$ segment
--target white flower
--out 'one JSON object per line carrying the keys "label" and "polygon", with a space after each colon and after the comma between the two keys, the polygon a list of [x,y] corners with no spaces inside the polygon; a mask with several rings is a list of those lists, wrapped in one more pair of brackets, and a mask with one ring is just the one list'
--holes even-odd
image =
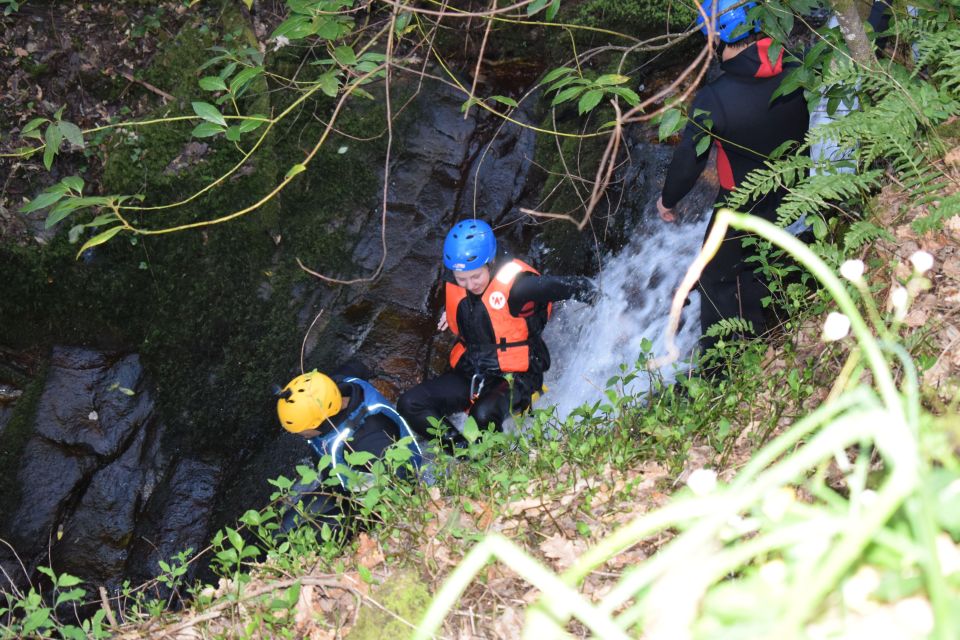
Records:
{"label": "white flower", "polygon": [[290,44],[290,40],[286,36],[280,35],[275,40],[275,44],[272,51],[276,51]]}
{"label": "white flower", "polygon": [[924,274],[932,268],[934,260],[933,256],[929,253],[922,250],[917,250],[909,259],[913,265],[915,270],[918,274]]}
{"label": "white flower", "polygon": [[99,418],[98,413],[95,411],[91,411],[88,415],[88,419],[92,421],[97,421]]}
{"label": "white flower", "polygon": [[908,290],[898,285],[893,288],[890,295],[890,299],[896,318],[903,319],[906,315],[909,298]]}
{"label": "white flower", "polygon": [[762,565],[758,571],[758,575],[762,582],[771,587],[782,587],[785,585],[788,573],[786,565],[782,560],[773,560]]}
{"label": "white flower", "polygon": [[717,473],[711,469],[701,468],[692,472],[687,481],[687,484],[696,496],[703,496],[709,494],[716,488],[717,482]]}
{"label": "white flower", "polygon": [[349,148],[345,145],[338,147],[337,153],[341,155],[347,153],[348,149]]}
{"label": "white flower", "polygon": [[842,313],[834,312],[830,312],[823,326],[823,339],[828,342],[840,340],[848,335],[851,325],[849,318]]}
{"label": "white flower", "polygon": [[845,278],[853,282],[857,282],[861,279],[864,272],[864,264],[862,260],[857,259],[853,260],[848,260],[843,263],[840,268],[840,274]]}

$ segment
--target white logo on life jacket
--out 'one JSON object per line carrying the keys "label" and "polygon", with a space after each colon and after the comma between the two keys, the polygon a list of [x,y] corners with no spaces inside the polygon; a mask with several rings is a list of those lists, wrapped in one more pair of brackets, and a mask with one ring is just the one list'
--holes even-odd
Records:
{"label": "white logo on life jacket", "polygon": [[507,299],[503,292],[495,291],[490,295],[489,300],[490,306],[494,309],[498,310],[502,309],[507,305]]}

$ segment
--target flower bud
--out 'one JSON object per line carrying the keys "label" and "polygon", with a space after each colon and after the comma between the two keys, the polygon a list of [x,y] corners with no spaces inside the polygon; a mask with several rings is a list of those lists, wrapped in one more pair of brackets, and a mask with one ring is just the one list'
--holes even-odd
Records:
{"label": "flower bud", "polygon": [[922,275],[932,268],[934,260],[933,256],[929,253],[922,250],[917,250],[909,259],[917,273]]}
{"label": "flower bud", "polygon": [[840,274],[845,278],[853,282],[859,282],[862,278],[864,271],[864,264],[862,260],[857,259],[853,260],[848,260],[843,263],[840,268]]}
{"label": "flower bud", "polygon": [[842,313],[834,312],[830,312],[823,326],[823,340],[828,342],[840,340],[848,335],[851,325],[849,318]]}

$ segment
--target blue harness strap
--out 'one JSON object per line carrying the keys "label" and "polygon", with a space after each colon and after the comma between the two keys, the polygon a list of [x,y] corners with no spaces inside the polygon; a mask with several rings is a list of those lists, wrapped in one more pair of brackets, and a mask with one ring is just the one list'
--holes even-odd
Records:
{"label": "blue harness strap", "polygon": [[[422,451],[416,437],[402,416],[390,405],[386,399],[374,386],[363,380],[350,377],[342,381],[359,387],[362,392],[362,401],[342,422],[338,427],[334,427],[329,433],[309,439],[309,443],[318,456],[330,455],[334,470],[340,465],[349,467],[345,457],[344,445],[352,435],[358,426],[363,424],[368,417],[379,414],[383,415],[395,423],[402,439],[406,439],[412,455],[411,461],[417,470],[422,463]],[[348,478],[339,473],[335,473],[342,487],[346,489],[351,489]]]}

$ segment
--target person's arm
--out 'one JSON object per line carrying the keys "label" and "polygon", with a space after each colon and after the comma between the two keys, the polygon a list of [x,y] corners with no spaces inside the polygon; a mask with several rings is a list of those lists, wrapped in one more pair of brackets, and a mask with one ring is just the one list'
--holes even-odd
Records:
{"label": "person's arm", "polygon": [[509,309],[512,315],[517,316],[531,312],[535,305],[564,300],[572,298],[591,304],[596,301],[599,291],[595,283],[589,278],[581,276],[540,276],[530,273],[524,273],[519,275],[511,290],[508,302]]}
{"label": "person's arm", "polygon": [[[713,103],[711,89],[705,86],[698,94],[691,108],[691,114],[702,110],[708,114],[699,114],[692,118],[685,128],[680,142],[675,149],[674,154],[668,169],[661,196],[657,203],[658,212],[665,221],[673,221],[673,208],[693,187],[706,166],[710,154],[707,150],[698,155],[696,151],[697,144],[703,136],[708,135],[706,130],[711,129],[716,130],[716,120],[720,112]],[[712,128],[707,126],[706,120],[713,120]]]}

